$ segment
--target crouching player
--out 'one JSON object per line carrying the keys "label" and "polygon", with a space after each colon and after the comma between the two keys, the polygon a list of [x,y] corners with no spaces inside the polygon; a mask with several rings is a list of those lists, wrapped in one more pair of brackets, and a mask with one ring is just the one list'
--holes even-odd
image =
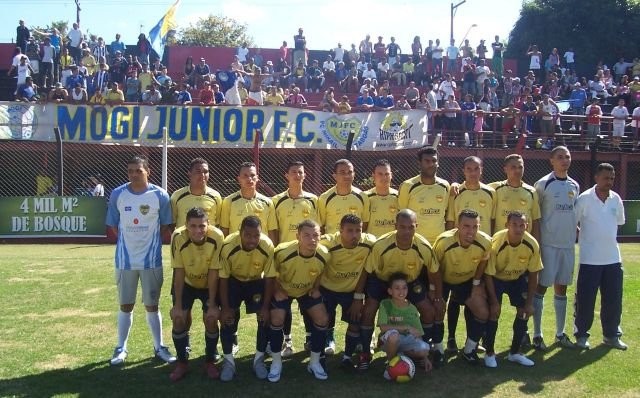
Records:
{"label": "crouching player", "polygon": [[528,225],[526,216],[518,211],[512,211],[507,218],[507,229],[499,231],[492,238],[491,256],[485,274],[486,287],[490,306],[490,314],[484,341],[486,352],[484,361],[486,366],[493,368],[497,367],[494,346],[503,293],[508,295],[512,306],[516,307],[517,313],[513,325],[513,337],[508,360],[526,366],[533,366],[534,362],[519,352],[521,343],[526,332],[528,319],[533,313],[533,300],[538,281],[538,272],[543,269],[540,254],[539,245],[532,235],[526,232]]}
{"label": "crouching player", "polygon": [[[337,305],[342,307],[342,320],[348,323],[345,339],[345,347],[341,365],[347,370],[353,370],[354,366],[352,361],[352,357],[360,340],[360,330],[359,325],[361,305],[353,305],[354,301],[363,302],[364,294],[354,294],[357,282],[364,269],[365,262],[375,241],[375,236],[362,232],[363,222],[357,215],[348,214],[342,217],[340,224],[340,231],[322,236],[321,244],[329,250],[331,257],[320,278],[320,289],[326,306],[330,321],[330,327],[335,325]],[[333,344],[332,350],[335,350],[335,342]]]}
{"label": "crouching player", "polygon": [[479,362],[476,350],[479,340],[484,335],[486,325],[489,315],[489,309],[486,292],[482,280],[491,251],[491,237],[479,230],[480,221],[479,214],[473,210],[465,209],[460,212],[457,222],[458,227],[443,233],[436,240],[433,249],[440,265],[439,272],[442,276],[443,284],[443,297],[445,301],[452,292],[458,302],[464,303],[465,307],[464,313],[467,326],[467,339],[462,354],[467,361],[474,364]]}
{"label": "crouching player", "polygon": [[219,262],[219,255],[223,242],[224,237],[220,230],[209,224],[207,214],[202,208],[192,208],[187,212],[185,225],[175,230],[172,236],[171,248],[172,252],[172,266],[174,270],[173,295],[173,307],[170,312],[173,326],[172,333],[173,340],[177,353],[177,363],[170,376],[171,381],[180,381],[188,372],[189,326],[186,315],[190,313],[196,298],[202,302],[203,316],[205,327],[205,341],[206,371],[209,378],[219,379],[219,371],[215,364],[215,354],[219,336],[218,326],[219,310],[215,299],[217,290]]}
{"label": "crouching player", "polygon": [[258,379],[266,379],[268,374],[264,361],[269,329],[270,305],[273,289],[273,283],[276,273],[273,264],[274,247],[270,239],[262,232],[260,219],[255,216],[247,216],[242,220],[239,232],[233,233],[226,237],[220,255],[221,268],[219,272],[219,288],[221,309],[221,337],[224,359],[220,375],[221,381],[231,381],[235,375],[236,369],[233,353],[233,345],[238,323],[236,318],[241,304],[245,303],[247,314],[256,313],[258,322],[256,336],[256,351],[253,362],[253,370]]}
{"label": "crouching player", "polygon": [[267,377],[270,382],[276,382],[280,380],[282,369],[282,358],[281,349],[284,339],[283,328],[286,312],[291,310],[291,303],[295,299],[300,307],[312,320],[310,360],[307,369],[316,379],[325,380],[329,377],[320,362],[320,357],[325,345],[328,321],[328,315],[320,291],[320,276],[331,256],[326,248],[319,245],[320,239],[320,226],[313,220],[304,220],[298,225],[297,240],[280,244],[275,250],[274,257],[274,263],[277,274],[271,306],[271,324],[269,334],[269,341],[273,350],[271,367]]}
{"label": "crouching player", "polygon": [[[419,363],[424,363],[424,368],[427,373],[432,369],[432,365],[428,358],[430,345],[422,340],[423,331],[419,313],[416,307],[407,300],[408,292],[407,275],[398,272],[390,275],[389,284],[387,291],[390,297],[381,301],[378,313],[378,324],[385,353],[388,361],[400,354],[406,355]],[[389,380],[389,375],[385,369],[384,377]]]}

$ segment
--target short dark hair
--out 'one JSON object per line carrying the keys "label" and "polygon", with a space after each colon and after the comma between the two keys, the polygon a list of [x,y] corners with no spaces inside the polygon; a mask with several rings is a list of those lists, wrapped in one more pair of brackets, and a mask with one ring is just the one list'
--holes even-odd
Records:
{"label": "short dark hair", "polygon": [[549,156],[553,158],[557,152],[562,151],[569,153],[569,149],[565,146],[555,146],[557,147],[553,148]]}
{"label": "short dark hair", "polygon": [[391,167],[389,160],[382,158],[384,159],[378,159],[374,164],[372,170],[373,173],[378,166],[386,167]]}
{"label": "short dark hair", "polygon": [[417,157],[419,161],[422,160],[422,159],[424,155],[433,156],[437,157],[438,156],[437,149],[433,147],[429,146],[423,146],[417,153]]}
{"label": "short dark hair", "polygon": [[463,168],[467,163],[471,162],[478,163],[476,164],[482,165],[483,163],[482,159],[476,156],[467,156],[463,161]]}
{"label": "short dark hair", "polygon": [[257,168],[255,163],[251,162],[245,162],[241,163],[238,169],[238,173],[240,173],[240,169],[241,170],[244,168],[249,168],[254,167],[252,168]]}
{"label": "short dark hair", "polygon": [[513,219],[519,219],[523,217],[526,219],[527,218],[525,214],[526,213],[524,213],[520,211],[510,211],[507,217],[507,222],[509,222]]}
{"label": "short dark hair", "polygon": [[461,211],[458,217],[458,222],[460,222],[462,218],[470,218],[475,219],[479,218],[479,216],[478,212],[472,209],[465,209]]}
{"label": "short dark hair", "polygon": [[146,156],[142,155],[134,155],[134,156],[130,158],[127,162],[127,166],[133,164],[138,164],[142,165],[145,170],[149,172],[149,164],[148,159]]}
{"label": "short dark hair", "polygon": [[388,286],[391,287],[395,281],[403,281],[408,284],[408,279],[407,275],[401,272],[393,272],[389,277],[388,282]]}
{"label": "short dark hair", "polygon": [[356,215],[352,214],[345,214],[341,219],[340,223],[340,227],[342,227],[346,224],[362,225],[362,219]]}
{"label": "short dark hair", "polygon": [[310,219],[306,219],[304,220],[298,224],[297,229],[298,233],[299,232],[305,227],[318,228],[320,228],[320,225],[315,221]]}
{"label": "short dark hair", "polygon": [[598,174],[602,171],[606,171],[615,172],[615,169],[613,165],[609,163],[600,163],[596,168],[596,174]]}
{"label": "short dark hair", "polygon": [[304,167],[304,166],[303,162],[299,161],[289,161],[286,167],[286,171],[288,172],[289,171],[291,167]]}
{"label": "short dark hair", "polygon": [[207,165],[208,167],[208,163],[204,158],[198,157],[193,159],[192,159],[190,163],[189,170],[193,170],[193,168],[197,165]]}
{"label": "short dark hair", "polygon": [[523,161],[523,159],[521,155],[517,154],[510,154],[504,158],[503,165],[503,166],[507,164],[509,161],[514,160],[519,160]]}
{"label": "short dark hair", "polygon": [[198,207],[194,207],[190,209],[189,209],[186,215],[186,219],[187,223],[190,219],[197,218],[203,218],[207,220],[208,220],[208,216],[206,212],[202,208]]}
{"label": "short dark hair", "polygon": [[241,223],[240,228],[241,233],[244,229],[249,228],[261,228],[261,221],[258,216],[253,215],[249,215],[244,218]]}
{"label": "short dark hair", "polygon": [[400,218],[404,218],[413,220],[417,220],[417,216],[415,212],[413,210],[406,208],[408,209],[403,209],[397,212],[396,214],[395,221],[397,222]]}
{"label": "short dark hair", "polygon": [[353,166],[352,162],[350,160],[342,158],[334,162],[333,172],[335,173],[340,165],[348,165]]}

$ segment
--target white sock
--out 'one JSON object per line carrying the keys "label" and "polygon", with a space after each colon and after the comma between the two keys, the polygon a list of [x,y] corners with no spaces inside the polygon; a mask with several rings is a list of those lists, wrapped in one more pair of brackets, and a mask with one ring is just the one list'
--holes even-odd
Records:
{"label": "white sock", "polygon": [[232,364],[236,364],[235,363],[234,359],[233,354],[224,354],[224,359],[228,361]]}
{"label": "white sock", "polygon": [[281,353],[279,352],[276,353],[272,353],[271,355],[272,361],[272,367],[274,363],[275,364],[281,367],[282,361]]}
{"label": "white sock", "polygon": [[129,334],[132,324],[133,319],[132,312],[127,312],[119,311],[117,319],[118,341],[117,346],[122,348],[126,351]]}
{"label": "white sock", "polygon": [[567,307],[567,296],[562,296],[554,295],[554,303],[556,318],[556,336],[562,336],[565,332],[565,327]]}
{"label": "white sock", "polygon": [[310,364],[318,364],[320,360],[320,357],[321,353],[319,352],[310,352]]}
{"label": "white sock", "polygon": [[285,334],[284,336],[284,340],[286,341],[290,341],[291,339],[291,334]]}
{"label": "white sock", "polygon": [[157,312],[146,312],[146,319],[154,341],[154,347],[157,351],[160,347],[164,345],[162,335],[162,318],[160,312],[156,311]]}
{"label": "white sock", "polygon": [[254,359],[254,363],[258,362],[256,361],[260,361],[264,360],[265,353],[263,352],[259,352],[259,351],[255,353]]}
{"label": "white sock", "polygon": [[468,338],[467,337],[464,348],[464,353],[469,354],[475,349],[476,349],[478,343]]}
{"label": "white sock", "polygon": [[444,354],[444,348],[443,343],[437,343],[433,344],[432,348],[439,351],[442,354]]}

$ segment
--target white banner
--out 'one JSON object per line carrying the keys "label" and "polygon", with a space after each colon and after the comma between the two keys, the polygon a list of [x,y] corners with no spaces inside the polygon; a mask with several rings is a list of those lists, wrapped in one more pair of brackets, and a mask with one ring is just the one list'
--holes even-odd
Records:
{"label": "white banner", "polygon": [[148,146],[156,146],[162,143],[163,128],[167,126],[170,145],[185,147],[253,147],[257,132],[262,132],[260,146],[266,148],[313,148],[318,149],[345,148],[350,132],[354,132],[353,150],[383,150],[419,147],[427,144],[428,117],[426,112],[422,110],[367,112],[342,115],[331,113],[293,108],[268,106],[256,107],[142,106],[137,105],[101,106],[58,104],[32,104],[9,102],[0,102],[0,139],[21,140],[55,141],[53,128],[59,126],[64,142],[134,144]]}

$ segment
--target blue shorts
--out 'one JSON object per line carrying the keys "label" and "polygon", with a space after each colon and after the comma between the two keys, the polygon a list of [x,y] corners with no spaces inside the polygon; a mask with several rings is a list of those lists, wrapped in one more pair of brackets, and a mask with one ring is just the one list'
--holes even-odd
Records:
{"label": "blue shorts", "polygon": [[443,296],[445,303],[448,299],[451,293],[451,300],[461,305],[463,305],[465,302],[471,295],[473,284],[472,285],[473,278],[459,284],[449,284],[443,281]]}
{"label": "blue shorts", "polygon": [[[387,292],[388,286],[388,282],[380,279],[374,274],[369,274],[366,284],[366,296],[374,299],[379,302],[389,297]],[[427,298],[427,291],[425,283],[419,278],[408,283],[408,294],[407,299],[413,304],[419,303]]]}
{"label": "blue shorts", "polygon": [[277,301],[274,298],[271,302],[271,309],[281,309],[286,311],[284,312],[291,312],[291,303],[295,298],[301,311],[306,311],[314,306],[319,304],[323,304],[324,300],[322,295],[317,298],[313,298],[306,294],[297,298],[289,297],[285,300]]}
{"label": "blue shorts", "polygon": [[506,293],[510,300],[511,305],[517,308],[522,308],[525,306],[528,292],[528,284],[526,274],[522,274],[517,280],[505,281],[501,280],[494,277],[493,279],[496,297],[499,303],[502,304],[502,295]]}
{"label": "blue shorts", "polygon": [[320,288],[322,295],[324,299],[325,305],[330,318],[335,319],[338,304],[341,306],[341,320],[348,323],[352,323],[349,316],[348,311],[353,302],[353,292],[336,292],[325,288],[321,286]]}
{"label": "blue shorts", "polygon": [[244,301],[246,308],[246,313],[250,314],[258,312],[264,303],[265,279],[259,279],[251,281],[241,281],[233,277],[228,277],[228,298],[229,306],[234,309],[238,309]]}
{"label": "blue shorts", "polygon": [[[193,287],[189,284],[185,283],[183,287],[182,296],[182,309],[186,311],[190,311],[191,310],[196,299],[200,300],[202,303],[202,311],[205,312],[209,309],[207,304],[209,296],[209,292],[208,288],[201,289]],[[172,291],[172,301],[175,305],[175,292]]]}

